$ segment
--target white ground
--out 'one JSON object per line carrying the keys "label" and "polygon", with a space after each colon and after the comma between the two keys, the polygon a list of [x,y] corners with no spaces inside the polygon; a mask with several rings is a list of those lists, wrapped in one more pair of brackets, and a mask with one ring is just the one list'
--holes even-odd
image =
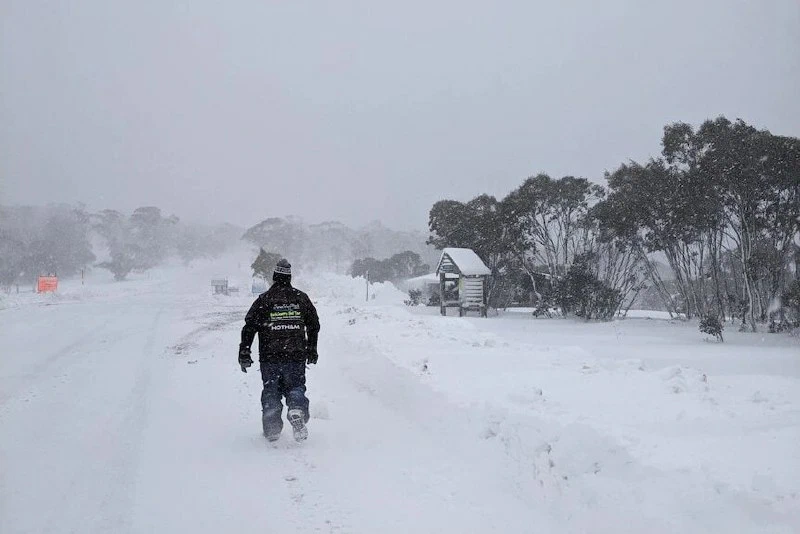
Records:
{"label": "white ground", "polygon": [[[312,409],[309,442],[295,445],[287,431],[275,448],[260,435],[259,377],[255,367],[245,376],[235,363],[242,318],[251,301],[245,261],[183,269],[175,267],[119,284],[100,271],[84,286],[66,282],[58,295],[12,294],[0,302],[0,533],[61,532],[344,532],[800,532],[800,344],[787,336],[726,333],[726,344],[709,342],[690,324],[640,318],[599,325],[509,313],[488,319],[439,317],[433,309],[403,307],[402,296],[389,286],[375,286],[376,299],[365,305],[361,282],[322,274],[299,275],[296,285],[312,294],[321,314],[320,364],[307,372]],[[208,283],[213,276],[237,273],[244,293],[237,297],[210,297]]]}

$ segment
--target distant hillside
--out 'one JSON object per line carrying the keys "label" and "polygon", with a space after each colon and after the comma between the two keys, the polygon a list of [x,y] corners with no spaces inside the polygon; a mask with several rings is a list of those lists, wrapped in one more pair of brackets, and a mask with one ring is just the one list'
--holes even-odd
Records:
{"label": "distant hillside", "polygon": [[425,244],[427,237],[426,233],[393,230],[376,221],[360,228],[351,228],[337,221],[329,221],[317,224],[307,224],[298,217],[275,217],[266,219],[246,230],[242,239],[254,245],[285,256],[295,263],[314,268],[325,268],[337,272],[344,273],[354,260],[369,257],[383,259],[406,250],[410,250],[419,254],[423,261],[434,267],[440,255],[433,247]]}

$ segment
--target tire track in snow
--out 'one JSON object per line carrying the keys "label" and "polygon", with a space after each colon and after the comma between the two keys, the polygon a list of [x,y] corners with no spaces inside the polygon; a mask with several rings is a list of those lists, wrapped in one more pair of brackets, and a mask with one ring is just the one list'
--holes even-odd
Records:
{"label": "tire track in snow", "polygon": [[122,404],[121,414],[112,416],[108,422],[109,426],[118,428],[114,445],[109,451],[106,464],[115,467],[113,477],[107,481],[109,485],[99,506],[97,521],[97,532],[115,532],[130,531],[132,523],[131,514],[135,482],[135,474],[138,468],[142,435],[147,421],[149,406],[149,392],[153,377],[153,366],[160,354],[156,349],[156,343],[161,330],[161,321],[164,311],[163,307],[155,313],[141,356],[133,385]]}
{"label": "tire track in snow", "polygon": [[[86,333],[69,342],[65,345],[42,358],[35,354],[31,355],[35,362],[35,366],[31,369],[15,375],[6,380],[14,382],[4,387],[4,391],[0,391],[0,409],[9,401],[19,396],[23,396],[39,381],[50,378],[61,373],[63,369],[72,365],[75,358],[81,356],[81,348],[91,344],[97,339],[98,333],[104,333],[123,312],[115,312],[114,317],[103,316],[100,322],[87,329]],[[124,336],[129,334],[123,329],[117,333]],[[37,344],[32,339],[31,346]]]}
{"label": "tire track in snow", "polygon": [[[0,520],[1,531],[70,532],[123,532],[128,530],[129,497],[135,482],[136,455],[139,437],[147,416],[142,409],[146,398],[163,306],[147,314],[111,314],[110,325],[102,334],[108,343],[86,343],[79,357],[61,358],[55,363],[64,375],[64,379],[47,373],[37,381],[35,387],[47,390],[47,394],[32,397],[29,402],[13,402],[2,418],[5,427],[12,430],[15,439],[1,446],[3,464],[16,466],[3,472],[2,502],[10,507]],[[19,459],[25,457],[36,458],[25,469],[19,466]],[[48,502],[42,509],[33,502]],[[139,343],[131,343],[131,338],[141,338]],[[7,521],[11,528],[7,530],[1,526]]]}
{"label": "tire track in snow", "polygon": [[[131,336],[117,338],[115,345],[124,347],[130,337],[144,337],[144,342],[141,350],[116,350],[111,358],[120,358],[114,372],[104,377],[119,387],[111,398],[105,395],[99,401],[108,403],[101,419],[94,422],[94,427],[84,437],[86,462],[76,463],[69,490],[62,495],[62,508],[72,512],[66,516],[52,513],[45,532],[57,532],[71,528],[70,532],[130,532],[130,513],[140,437],[146,418],[145,403],[153,365],[155,342],[164,310],[162,306],[156,311],[148,327],[141,329],[131,329],[132,323],[126,320],[126,327]],[[89,493],[83,482],[87,479],[93,482]],[[82,502],[84,506],[74,507],[75,500]]]}

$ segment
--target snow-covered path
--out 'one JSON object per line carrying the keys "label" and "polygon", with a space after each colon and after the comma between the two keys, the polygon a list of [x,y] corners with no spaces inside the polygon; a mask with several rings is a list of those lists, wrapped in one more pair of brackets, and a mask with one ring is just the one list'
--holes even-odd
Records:
{"label": "snow-covered path", "polygon": [[[210,273],[163,272],[159,278],[75,290],[59,297],[30,295],[0,313],[0,532],[507,532],[796,532],[800,524],[800,457],[795,446],[800,435],[800,374],[792,347],[743,337],[724,348],[696,342],[684,325],[629,323],[581,326],[574,336],[559,330],[569,323],[526,321],[509,317],[484,320],[434,317],[391,305],[360,305],[361,289],[335,277],[311,278],[310,292],[317,302],[323,326],[319,363],[307,372],[311,405],[310,440],[295,445],[287,429],[275,447],[261,437],[257,365],[245,376],[234,362],[239,333],[250,296],[211,298],[205,288]],[[648,358],[633,360],[618,347],[647,347]],[[693,348],[704,369],[686,366]],[[739,369],[757,353],[762,367]]]}
{"label": "snow-covered path", "polygon": [[448,430],[439,435],[433,422],[424,422],[421,399],[408,406],[420,392],[403,369],[370,369],[370,354],[358,354],[331,331],[321,343],[320,352],[329,359],[307,373],[312,404],[311,439],[300,446],[292,441],[288,427],[277,446],[268,445],[260,434],[259,373],[240,374],[230,354],[238,339],[242,311],[218,330],[191,333],[192,344],[178,343],[179,357],[170,356],[164,367],[169,380],[155,398],[170,399],[151,411],[150,423],[145,433],[133,531],[343,532],[414,531],[490,531],[494,525],[507,525],[514,531],[526,531],[536,514],[511,490],[503,487],[491,465],[477,456],[478,451],[453,442]]}

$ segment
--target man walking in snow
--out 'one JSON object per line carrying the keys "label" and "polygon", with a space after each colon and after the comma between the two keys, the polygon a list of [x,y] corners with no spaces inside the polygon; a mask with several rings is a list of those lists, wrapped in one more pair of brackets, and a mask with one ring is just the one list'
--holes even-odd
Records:
{"label": "man walking in snow", "polygon": [[317,364],[317,343],[320,326],[317,311],[307,295],[291,286],[291,266],[287,260],[281,258],[273,272],[273,285],[256,299],[246,316],[241,338],[238,361],[244,373],[252,364],[251,345],[257,332],[259,337],[259,359],[263,385],[261,398],[263,432],[268,441],[277,441],[282,430],[282,398],[285,397],[288,410],[287,419],[292,426],[295,440],[302,441],[307,438],[306,424],[309,419],[309,401],[306,396],[305,375],[306,363]]}

